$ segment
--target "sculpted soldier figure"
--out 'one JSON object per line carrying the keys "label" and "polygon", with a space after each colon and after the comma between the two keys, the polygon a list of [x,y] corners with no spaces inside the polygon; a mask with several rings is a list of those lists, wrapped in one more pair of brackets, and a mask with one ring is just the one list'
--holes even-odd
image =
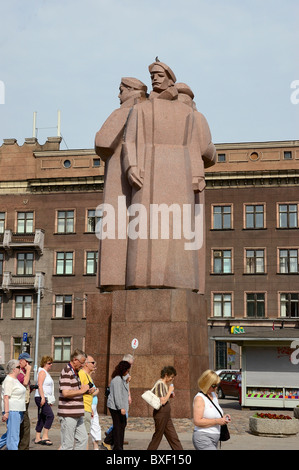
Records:
{"label": "sculpted soldier figure", "polygon": [[[180,93],[193,94],[187,86],[175,86],[176,78],[170,67],[161,62],[157,61],[149,66],[153,89],[148,99],[134,105],[127,117],[121,153],[121,176],[129,186],[126,190],[129,221],[128,234],[126,241],[126,262],[123,288],[184,288],[203,293],[205,272],[204,255],[204,166],[209,166],[215,163],[215,147],[212,143],[208,124],[203,115],[197,111],[194,105],[179,98]],[[120,288],[109,281],[110,273],[100,273],[100,287],[105,289],[108,285],[113,288]],[[116,137],[115,129],[111,128],[111,141]],[[103,268],[100,251],[99,270]],[[97,152],[102,156],[102,149]],[[104,274],[106,282],[102,282]],[[115,257],[114,262],[119,263]],[[114,259],[114,254],[109,254]]]}
{"label": "sculpted soldier figure", "polygon": [[[103,198],[104,204],[111,204],[116,210],[116,229],[118,226],[117,214],[118,196],[124,196],[128,205],[130,203],[131,187],[121,168],[121,161],[120,157],[124,130],[125,126],[130,110],[134,104],[141,102],[147,98],[147,86],[138,79],[130,77],[126,77],[121,79],[119,90],[120,108],[116,110],[110,115],[96,135],[95,140],[95,151],[105,163],[104,190]],[[127,238],[121,238],[116,231],[115,238],[110,239],[100,240],[98,267],[97,271],[98,279],[98,286],[105,286],[105,289],[123,289],[125,284],[127,247]]]}

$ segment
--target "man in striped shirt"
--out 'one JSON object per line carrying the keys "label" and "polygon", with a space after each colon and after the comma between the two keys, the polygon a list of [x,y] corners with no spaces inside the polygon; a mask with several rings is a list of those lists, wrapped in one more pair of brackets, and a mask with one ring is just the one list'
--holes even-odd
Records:
{"label": "man in striped shirt", "polygon": [[88,438],[84,421],[84,410],[83,395],[89,392],[89,384],[81,384],[79,377],[78,372],[85,363],[86,359],[86,354],[82,351],[78,349],[72,353],[70,361],[61,372],[59,383],[59,395],[58,414],[61,426],[61,450],[86,450]]}

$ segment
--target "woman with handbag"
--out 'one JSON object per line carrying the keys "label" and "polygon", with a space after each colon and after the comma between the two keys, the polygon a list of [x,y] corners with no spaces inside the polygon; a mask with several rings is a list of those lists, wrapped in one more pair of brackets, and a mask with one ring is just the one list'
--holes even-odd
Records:
{"label": "woman with handbag", "polygon": [[[196,450],[217,450],[218,443],[220,439],[220,435],[221,429],[227,432],[227,423],[231,421],[231,417],[227,414],[223,417],[223,412],[220,406],[215,392],[220,381],[220,377],[212,370],[205,370],[198,380],[198,385],[200,392],[195,396],[193,406],[193,419],[195,427],[193,433],[193,444]],[[224,440],[229,439],[229,435],[221,439]]]}
{"label": "woman with handbag", "polygon": [[171,366],[167,366],[162,369],[161,374],[161,378],[156,383],[152,390],[160,399],[162,405],[158,410],[154,409],[153,416],[155,423],[155,431],[147,450],[157,450],[164,434],[172,450],[183,450],[182,446],[175,429],[171,417],[171,410],[169,400],[171,396],[174,397],[174,392],[173,379],[177,374],[175,368]]}

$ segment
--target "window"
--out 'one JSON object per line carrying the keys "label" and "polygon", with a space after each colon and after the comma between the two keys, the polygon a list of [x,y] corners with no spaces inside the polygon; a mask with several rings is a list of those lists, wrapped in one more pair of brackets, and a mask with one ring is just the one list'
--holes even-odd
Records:
{"label": "window", "polygon": [[213,296],[213,316],[216,317],[231,317],[232,315],[232,294],[230,293],[214,293]]}
{"label": "window", "polygon": [[280,296],[280,316],[283,317],[289,317],[293,318],[295,317],[299,317],[299,293],[281,293]]}
{"label": "window", "polygon": [[259,229],[264,228],[264,205],[246,205],[245,208],[245,228],[248,229]]}
{"label": "window", "polygon": [[0,233],[2,233],[3,234],[5,230],[5,212],[0,212]]}
{"label": "window", "polygon": [[279,249],[279,273],[285,274],[294,273],[298,273],[298,249]]}
{"label": "window", "polygon": [[33,233],[33,222],[34,216],[33,212],[18,212],[17,215],[17,233]]}
{"label": "window", "polygon": [[281,228],[298,228],[298,204],[279,204],[279,216],[278,227]]}
{"label": "window", "polygon": [[213,224],[212,226],[214,230],[232,229],[232,208],[229,204],[229,206],[213,206]]}
{"label": "window", "polygon": [[253,274],[264,273],[265,271],[264,250],[265,249],[246,249],[246,273],[249,274]]}
{"label": "window", "polygon": [[226,154],[224,153],[220,153],[219,152],[217,161],[220,163],[222,163],[226,162]]}
{"label": "window", "polygon": [[71,318],[72,316],[72,295],[56,295],[55,298],[55,318]]}
{"label": "window", "polygon": [[17,275],[32,275],[33,273],[33,265],[34,257],[33,253],[18,253],[17,256]]}
{"label": "window", "polygon": [[15,298],[15,318],[31,318],[32,316],[32,296],[30,295],[16,295]]}
{"label": "window", "polygon": [[72,210],[68,211],[58,211],[57,214],[57,233],[74,233],[74,212],[75,211]]}
{"label": "window", "polygon": [[90,251],[86,252],[86,274],[96,274],[97,268],[97,264],[98,252],[96,251]]}
{"label": "window", "polygon": [[232,273],[232,250],[228,249],[230,250],[213,250],[213,273],[218,274],[225,274]]}
{"label": "window", "polygon": [[96,232],[97,224],[101,219],[102,217],[98,210],[96,210],[92,209],[87,211],[87,232],[91,233],[95,233]]}
{"label": "window", "polygon": [[72,275],[73,273],[73,261],[74,253],[72,252],[57,252],[56,255],[56,274],[59,275]]}
{"label": "window", "polygon": [[100,167],[101,163],[101,162],[100,158],[94,158],[93,161],[93,167]]}
{"label": "window", "polygon": [[[22,351],[22,337],[13,337],[13,353],[12,358],[18,360],[18,358]],[[28,352],[29,354],[29,351]]]}
{"label": "window", "polygon": [[263,293],[248,293],[247,292],[246,297],[247,317],[254,317],[258,318],[261,317],[265,317],[265,294]]}
{"label": "window", "polygon": [[63,361],[65,362],[70,360],[71,350],[71,337],[58,337],[54,338],[54,361]]}
{"label": "window", "polygon": [[3,276],[3,272],[4,260],[4,253],[0,252],[0,276]]}
{"label": "window", "polygon": [[290,151],[284,151],[284,159],[287,160],[292,159],[292,152]]}

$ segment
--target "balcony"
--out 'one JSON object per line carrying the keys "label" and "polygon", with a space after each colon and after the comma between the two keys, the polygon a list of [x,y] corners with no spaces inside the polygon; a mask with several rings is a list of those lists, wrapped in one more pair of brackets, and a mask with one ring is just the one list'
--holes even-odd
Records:
{"label": "balcony", "polygon": [[30,276],[20,276],[12,275],[11,272],[5,271],[2,278],[2,284],[1,288],[6,294],[10,294],[13,291],[21,290],[24,291],[29,290],[27,291],[32,291],[38,292],[39,288],[41,291],[41,295],[43,295],[44,279],[44,273],[39,272],[34,275]]}
{"label": "balcony", "polygon": [[13,249],[18,248],[22,248],[26,249],[31,248],[37,250],[38,254],[41,255],[43,254],[44,242],[44,231],[41,229],[36,229],[34,233],[28,234],[24,234],[14,233],[9,229],[5,230],[3,235],[0,239],[0,248],[3,247],[7,252],[11,253]]}

